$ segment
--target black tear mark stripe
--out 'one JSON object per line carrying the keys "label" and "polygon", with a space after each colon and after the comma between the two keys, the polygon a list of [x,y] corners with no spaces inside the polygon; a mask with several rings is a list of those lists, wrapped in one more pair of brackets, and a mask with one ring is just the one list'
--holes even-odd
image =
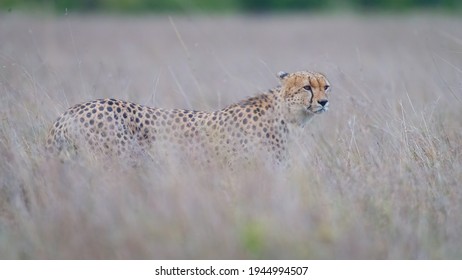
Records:
{"label": "black tear mark stripe", "polygon": [[312,87],[311,76],[308,76],[308,78],[311,90],[310,91],[311,97],[310,95],[310,100],[309,104],[311,108],[311,106],[313,101],[314,94],[313,93]]}

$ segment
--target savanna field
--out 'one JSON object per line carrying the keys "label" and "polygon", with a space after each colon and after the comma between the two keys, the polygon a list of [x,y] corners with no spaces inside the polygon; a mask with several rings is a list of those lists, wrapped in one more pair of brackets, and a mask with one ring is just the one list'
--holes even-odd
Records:
{"label": "savanna field", "polygon": [[[69,15],[55,16],[0,13],[0,259],[381,259],[462,259],[462,20],[456,16],[420,15],[393,16],[313,15],[281,16],[123,16]],[[76,103],[99,98],[114,97],[156,107],[215,110],[278,85],[276,73],[280,71],[310,70],[324,72],[332,85],[329,111],[314,118],[298,135],[291,145],[292,159],[289,169],[274,171],[257,165],[237,172],[221,168],[207,168],[194,164],[161,166],[148,161],[131,168],[116,159],[109,163],[85,158],[63,161],[46,157],[43,149],[46,135],[53,121],[65,110]]]}

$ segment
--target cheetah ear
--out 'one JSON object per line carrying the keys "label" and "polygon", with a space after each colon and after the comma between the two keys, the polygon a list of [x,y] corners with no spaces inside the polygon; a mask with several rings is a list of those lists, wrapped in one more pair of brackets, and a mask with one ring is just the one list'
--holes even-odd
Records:
{"label": "cheetah ear", "polygon": [[282,71],[281,71],[277,73],[278,78],[282,81],[286,78],[288,77],[289,73]]}

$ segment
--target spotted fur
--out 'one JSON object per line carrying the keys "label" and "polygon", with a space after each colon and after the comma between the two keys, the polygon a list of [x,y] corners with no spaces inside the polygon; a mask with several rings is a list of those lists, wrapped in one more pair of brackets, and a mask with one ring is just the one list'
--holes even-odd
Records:
{"label": "spotted fur", "polygon": [[325,76],[319,73],[302,71],[293,73],[278,72],[281,84],[265,93],[241,101],[218,111],[208,112],[190,110],[154,108],[116,99],[101,99],[78,104],[70,108],[56,120],[49,132],[46,142],[46,149],[53,153],[61,153],[70,149],[77,151],[84,150],[94,154],[124,157],[136,157],[142,154],[148,154],[155,158],[170,157],[174,155],[186,155],[195,159],[208,160],[216,158],[228,163],[238,159],[249,159],[258,155],[267,155],[272,162],[279,163],[287,161],[287,147],[290,131],[304,126],[306,122],[315,115],[328,110],[327,92],[330,86]]}

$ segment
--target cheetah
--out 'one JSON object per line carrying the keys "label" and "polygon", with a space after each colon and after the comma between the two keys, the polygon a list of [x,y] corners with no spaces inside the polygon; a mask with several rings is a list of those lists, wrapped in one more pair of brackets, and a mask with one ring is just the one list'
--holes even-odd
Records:
{"label": "cheetah", "polygon": [[279,85],[269,90],[226,107],[222,110],[209,112],[181,109],[170,109],[154,108],[116,99],[100,99],[75,105],[63,113],[54,123],[49,131],[46,143],[46,149],[55,155],[71,149],[77,152],[84,150],[93,154],[121,157],[136,157],[142,154],[149,155],[153,158],[170,158],[180,155],[186,155],[197,163],[214,158],[228,164],[240,159],[248,160],[259,155],[264,155],[274,164],[286,163],[288,155],[287,151],[290,132],[302,127],[314,116],[327,111],[329,103],[327,95],[331,87],[325,75],[315,72],[301,71],[290,73],[280,71],[277,75],[280,81]]}

